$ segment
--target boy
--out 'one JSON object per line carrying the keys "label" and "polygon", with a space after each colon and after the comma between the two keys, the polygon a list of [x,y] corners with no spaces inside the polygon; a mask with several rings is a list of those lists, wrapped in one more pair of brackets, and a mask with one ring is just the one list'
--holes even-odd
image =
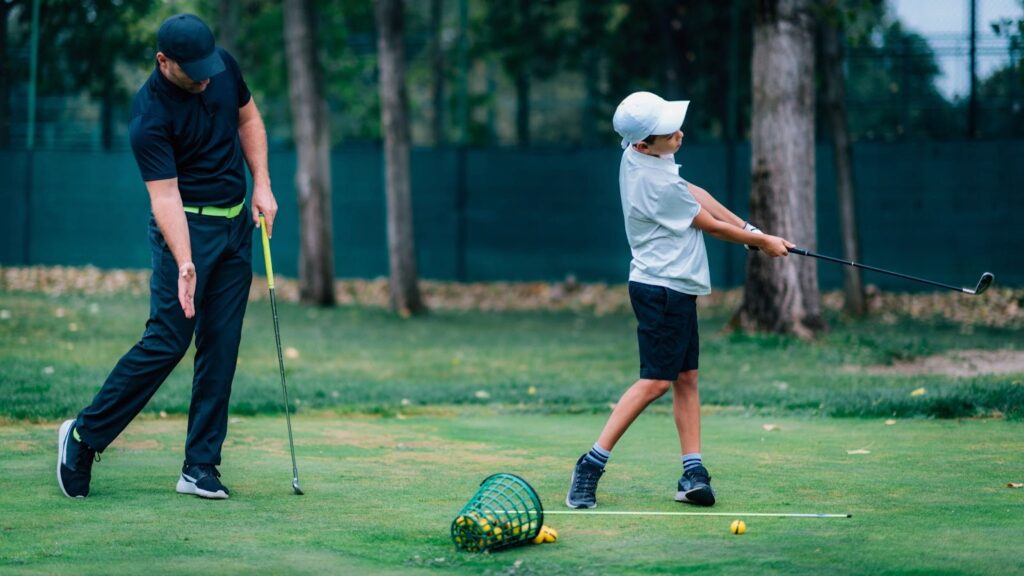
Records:
{"label": "boy", "polygon": [[709,270],[702,231],[720,239],[745,244],[770,256],[785,256],[792,242],[763,233],[722,206],[704,190],[681,179],[673,155],[679,149],[683,136],[681,129],[689,101],[668,102],[650,92],[637,92],[624,99],[615,112],[613,126],[624,139],[619,181],[626,231],[632,254],[629,278],[630,300],[638,321],[640,377],[620,398],[593,448],[577,460],[566,501],[569,508],[596,508],[596,487],[615,444],[646,406],[672,388],[674,418],[679,436],[684,470],[674,500],[704,506],[714,505],[715,497],[700,451],[700,410],[698,388],[698,343],[696,296],[710,294]]}

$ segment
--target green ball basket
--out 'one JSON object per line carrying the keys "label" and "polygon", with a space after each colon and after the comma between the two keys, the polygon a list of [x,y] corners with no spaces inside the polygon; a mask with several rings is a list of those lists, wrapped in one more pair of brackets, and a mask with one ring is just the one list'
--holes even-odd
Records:
{"label": "green ball basket", "polygon": [[516,475],[508,473],[497,473],[485,479],[477,491],[451,523],[451,537],[456,547],[469,552],[493,551],[528,543],[539,534],[543,521],[543,508],[537,493],[528,482]]}

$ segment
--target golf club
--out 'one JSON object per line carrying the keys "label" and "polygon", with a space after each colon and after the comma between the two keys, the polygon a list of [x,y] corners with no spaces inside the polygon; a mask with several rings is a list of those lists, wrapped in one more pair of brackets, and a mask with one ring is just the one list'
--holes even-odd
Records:
{"label": "golf club", "polygon": [[994,281],[994,275],[989,272],[984,272],[980,278],[974,289],[951,285],[878,268],[830,256],[820,254],[804,249],[794,247],[787,249],[789,253],[812,257],[839,263],[910,280],[957,291],[972,295],[980,295],[986,291]]}
{"label": "golf club", "polygon": [[293,467],[293,476],[292,487],[296,495],[304,495],[300,487],[293,440],[292,428],[290,420],[290,406],[288,396],[280,335],[279,325],[270,248],[264,216],[260,213],[259,217],[267,280],[270,297],[280,374],[288,432],[289,445]]}
{"label": "golf club", "polygon": [[851,518],[853,514],[829,513],[776,513],[754,512],[681,512],[659,511],[605,511],[583,510],[558,510],[554,511],[544,511],[544,515],[611,515],[634,516],[719,516],[742,517],[782,517],[805,518]]}

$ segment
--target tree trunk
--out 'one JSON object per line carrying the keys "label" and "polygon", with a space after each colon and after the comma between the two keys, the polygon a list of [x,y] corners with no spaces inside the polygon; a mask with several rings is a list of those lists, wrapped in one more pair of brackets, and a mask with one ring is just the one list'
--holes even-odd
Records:
{"label": "tree trunk", "polygon": [[[827,119],[832,137],[835,172],[835,182],[839,211],[841,236],[844,259],[851,261],[860,261],[855,198],[852,171],[852,157],[847,122],[846,97],[844,67],[842,13],[838,0],[829,0],[825,6],[827,10],[821,24],[821,34]],[[858,318],[866,313],[865,297],[860,269],[850,266],[843,266],[844,278],[845,312]]]}
{"label": "tree trunk", "polygon": [[330,306],[336,302],[333,286],[334,276],[333,240],[331,198],[329,119],[314,43],[315,35],[310,0],[290,0],[283,3],[284,27],[293,131],[298,155],[298,166],[296,172],[296,187],[300,212],[300,239],[299,278],[300,298],[302,302]]}
{"label": "tree trunk", "polygon": [[[767,232],[787,238],[799,246],[813,250],[816,246],[815,211],[814,54],[812,0],[756,0],[752,76],[753,101],[752,116],[752,146],[751,221]],[[808,339],[824,328],[814,259],[795,256],[773,259],[755,252],[748,256],[743,302],[731,323],[742,329],[797,335]]]}
{"label": "tree trunk", "polygon": [[582,142],[591,146],[596,137],[598,123],[603,120],[598,114],[598,105],[601,99],[600,75],[601,71],[601,52],[600,43],[604,34],[607,17],[607,7],[604,0],[578,0],[579,24],[581,38],[582,68],[585,95],[581,118],[582,134]]}
{"label": "tree trunk", "polygon": [[113,84],[104,84],[101,100],[101,136],[102,150],[109,151],[113,148],[114,132],[114,115],[115,97]]}
{"label": "tree trunk", "polygon": [[9,8],[8,3],[4,0],[0,0],[0,149],[6,149],[10,143],[10,111],[9,84],[10,80],[7,53],[7,43],[8,39],[7,28],[7,23]]}
{"label": "tree trunk", "polygon": [[531,110],[530,93],[531,83],[530,79],[532,54],[525,44],[529,44],[528,35],[533,34],[532,25],[532,0],[518,0],[519,12],[518,23],[524,45],[519,47],[520,61],[514,80],[517,106],[516,113],[516,124],[517,142],[519,146],[528,146],[530,142],[530,120]]}
{"label": "tree trunk", "polygon": [[239,57],[236,53],[239,22],[239,10],[241,2],[238,0],[218,0],[217,6],[216,35],[216,43],[237,59]]}
{"label": "tree trunk", "polygon": [[404,19],[403,0],[377,0],[376,9],[382,126],[385,144],[385,160],[388,234],[390,303],[392,310],[404,317],[426,311],[418,286],[412,211],[410,168],[410,144],[407,94],[405,82]]}
{"label": "tree trunk", "polygon": [[432,103],[433,107],[432,130],[432,140],[435,146],[441,146],[445,144],[445,103],[444,98],[445,76],[445,69],[444,48],[441,41],[443,26],[443,14],[444,0],[430,0],[430,13],[431,29],[430,52],[432,75]]}

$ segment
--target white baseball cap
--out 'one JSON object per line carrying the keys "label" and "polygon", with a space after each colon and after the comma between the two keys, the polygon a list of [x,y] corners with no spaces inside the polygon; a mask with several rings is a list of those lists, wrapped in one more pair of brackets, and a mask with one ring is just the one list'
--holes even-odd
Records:
{"label": "white baseball cap", "polygon": [[613,117],[613,128],[623,138],[621,144],[623,149],[652,135],[663,135],[673,133],[681,127],[688,109],[689,101],[667,101],[653,93],[641,91],[630,94],[618,106]]}

